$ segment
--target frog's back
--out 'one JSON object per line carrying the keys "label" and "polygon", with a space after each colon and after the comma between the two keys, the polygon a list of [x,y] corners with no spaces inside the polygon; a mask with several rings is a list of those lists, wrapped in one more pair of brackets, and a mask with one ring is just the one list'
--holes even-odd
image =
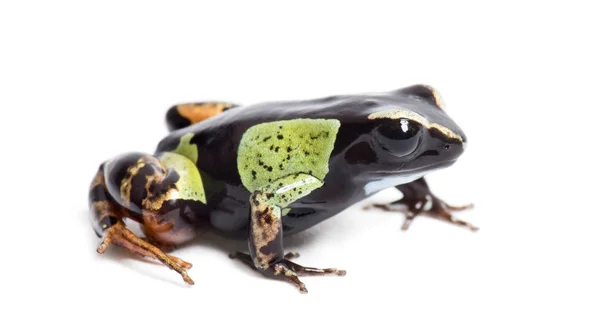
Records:
{"label": "frog's back", "polygon": [[336,119],[343,123],[363,123],[372,108],[380,107],[384,98],[389,98],[389,95],[358,96],[352,95],[343,95],[304,101],[292,101],[270,102],[237,107],[195,124],[173,132],[161,141],[158,146],[157,152],[171,151],[176,149],[184,137],[191,137],[189,143],[195,145],[198,150],[197,166],[213,178],[226,182],[232,185],[240,185],[241,181],[237,169],[237,149],[244,133],[251,127],[261,123],[302,118],[313,119]]}
{"label": "frog's back", "polygon": [[[323,186],[291,204],[291,212],[283,218],[284,224],[293,229],[290,233],[300,231],[336,214],[373,193],[364,189],[370,178],[361,175],[361,171],[367,171],[376,166],[378,158],[368,145],[369,137],[378,121],[369,120],[369,115],[384,109],[419,109],[424,102],[411,95],[409,90],[403,89],[390,92],[354,95],[343,95],[303,101],[268,102],[246,106],[238,106],[190,126],[173,132],[158,145],[158,152],[178,150],[183,151],[194,150],[193,158],[202,175],[209,206],[212,210],[210,220],[212,224],[234,232],[242,229],[247,223],[249,190],[242,184],[242,179],[238,167],[238,151],[241,141],[248,129],[258,124],[280,121],[302,119],[335,119],[340,126],[334,137],[333,148],[328,155],[328,171],[325,178],[318,178],[324,182]],[[310,174],[312,169],[302,170]],[[287,165],[278,164],[286,169]],[[260,156],[256,161],[260,165]],[[432,113],[433,118],[438,115]]]}
{"label": "frog's back", "polygon": [[[372,109],[386,103],[382,99],[390,95],[364,96],[336,96],[305,101],[271,102],[233,108],[203,121],[171,133],[158,144],[157,152],[161,152],[179,150],[185,152],[188,146],[197,151],[196,164],[202,175],[209,205],[212,210],[210,217],[210,223],[225,235],[245,234],[247,222],[249,192],[243,184],[238,168],[238,149],[244,133],[253,126],[263,123],[285,120],[304,119],[337,119],[341,124],[328,162],[330,170],[322,188],[290,205],[292,211],[284,220],[286,233],[293,233],[309,227],[331,216],[364,197],[361,189],[357,190],[347,172],[342,152],[347,144],[368,129],[365,125],[367,115]],[[307,173],[312,169],[306,169]]]}

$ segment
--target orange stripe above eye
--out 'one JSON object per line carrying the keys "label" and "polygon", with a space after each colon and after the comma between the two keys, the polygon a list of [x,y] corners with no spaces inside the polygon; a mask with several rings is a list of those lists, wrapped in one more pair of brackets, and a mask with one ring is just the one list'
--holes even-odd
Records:
{"label": "orange stripe above eye", "polygon": [[177,106],[178,113],[183,117],[189,120],[192,124],[200,122],[211,117],[215,116],[219,114],[225,110],[231,108],[232,106],[231,104],[221,103],[204,103],[196,104],[190,103],[192,104],[183,104]]}

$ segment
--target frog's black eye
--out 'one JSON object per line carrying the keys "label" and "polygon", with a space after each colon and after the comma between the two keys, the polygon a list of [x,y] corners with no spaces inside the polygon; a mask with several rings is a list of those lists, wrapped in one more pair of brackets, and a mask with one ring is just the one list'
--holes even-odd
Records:
{"label": "frog's black eye", "polygon": [[393,119],[385,120],[375,129],[375,136],[382,148],[395,155],[400,156],[404,156],[414,152],[417,148],[419,140],[419,134],[421,130],[421,126],[419,123],[406,119],[402,118],[400,119]]}

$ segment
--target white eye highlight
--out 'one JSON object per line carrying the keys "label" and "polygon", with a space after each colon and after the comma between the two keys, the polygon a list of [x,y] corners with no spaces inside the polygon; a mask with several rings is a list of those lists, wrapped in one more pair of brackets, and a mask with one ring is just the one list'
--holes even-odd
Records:
{"label": "white eye highlight", "polygon": [[408,120],[404,119],[402,119],[400,120],[401,126],[401,128],[404,133],[408,132],[408,124],[409,126]]}

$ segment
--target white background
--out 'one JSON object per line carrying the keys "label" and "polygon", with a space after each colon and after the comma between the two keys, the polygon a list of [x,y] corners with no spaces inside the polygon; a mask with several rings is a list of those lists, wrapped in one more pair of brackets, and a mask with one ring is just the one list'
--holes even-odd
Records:
{"label": "white background", "polygon": [[[353,326],[373,330],[518,330],[547,329],[598,330],[600,303],[598,177],[599,64],[597,10],[583,2],[521,1],[491,3],[451,1],[399,1],[387,4],[371,1],[356,6],[348,1],[292,4],[248,2],[209,4],[174,2],[123,2],[8,1],[0,3],[0,131],[2,143],[0,321],[0,330],[63,328],[86,330],[149,330],[184,329],[205,330],[346,329]],[[313,98],[335,94],[391,90],[416,83],[428,83],[440,89],[452,116],[470,138],[466,153],[453,167],[428,177],[434,192],[451,203],[475,203],[476,209],[459,215],[481,227],[478,234],[420,216],[408,232],[400,231],[403,215],[378,211],[362,211],[365,201],[313,229],[287,240],[285,249],[302,252],[299,263],[309,266],[346,268],[347,277],[303,278],[310,292],[304,296],[288,284],[264,278],[238,262],[227,259],[227,252],[244,246],[208,235],[173,253],[195,265],[189,273],[197,285],[187,287],[177,274],[158,264],[137,259],[123,249],[112,248],[102,257],[94,252],[100,240],[92,233],[87,210],[87,188],[100,162],[127,151],[151,152],[165,134],[164,113],[174,103],[218,99],[246,104],[270,100]],[[379,193],[372,201],[391,201],[399,195],[392,190]]]}

